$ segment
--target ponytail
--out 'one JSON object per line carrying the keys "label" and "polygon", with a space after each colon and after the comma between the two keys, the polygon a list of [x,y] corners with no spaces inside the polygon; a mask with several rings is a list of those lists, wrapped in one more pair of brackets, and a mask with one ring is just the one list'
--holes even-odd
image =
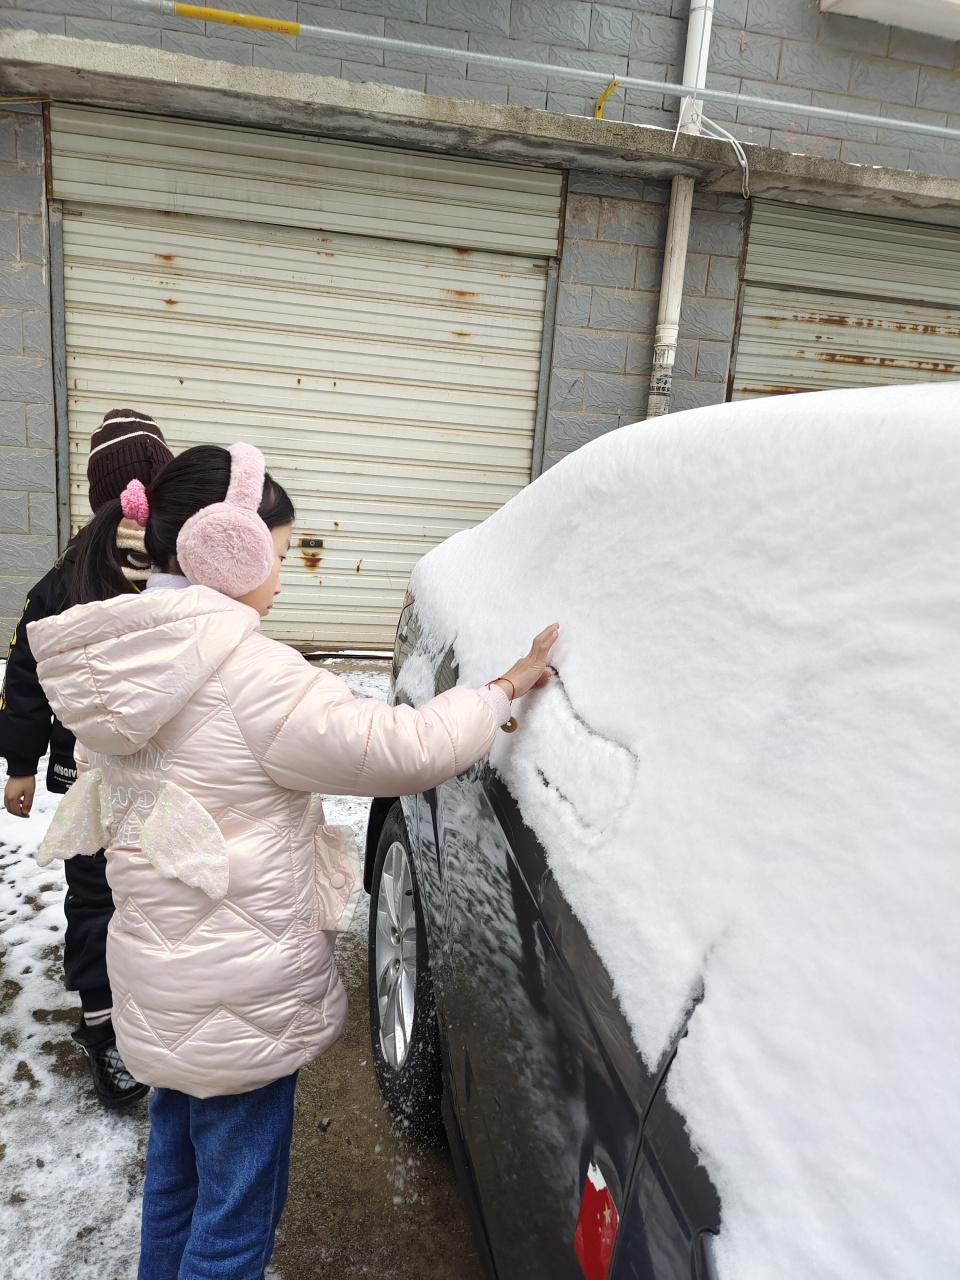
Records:
{"label": "ponytail", "polygon": [[125,577],[117,554],[117,530],[123,515],[120,499],[116,498],[105,503],[77,536],[74,569],[63,607],[103,600],[122,594],[135,593],[135,589]]}

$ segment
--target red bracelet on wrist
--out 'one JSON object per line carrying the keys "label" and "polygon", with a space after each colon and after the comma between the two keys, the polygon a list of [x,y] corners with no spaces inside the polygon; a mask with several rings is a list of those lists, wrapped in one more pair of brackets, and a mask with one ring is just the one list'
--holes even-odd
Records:
{"label": "red bracelet on wrist", "polygon": [[500,676],[490,683],[497,683],[501,681],[504,681],[510,685],[511,689],[510,701],[512,702],[515,698],[515,687],[514,682],[505,676]]}

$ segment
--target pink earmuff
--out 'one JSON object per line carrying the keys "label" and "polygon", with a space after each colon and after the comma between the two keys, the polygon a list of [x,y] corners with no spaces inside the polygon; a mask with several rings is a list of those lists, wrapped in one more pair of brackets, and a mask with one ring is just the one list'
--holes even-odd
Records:
{"label": "pink earmuff", "polygon": [[192,584],[206,586],[234,598],[251,591],[266,579],[273,565],[275,553],[271,533],[257,512],[262,497],[265,469],[264,455],[256,448],[244,443],[230,445],[231,473],[228,491],[224,501],[204,507],[185,522],[177,538],[177,558],[183,573]]}

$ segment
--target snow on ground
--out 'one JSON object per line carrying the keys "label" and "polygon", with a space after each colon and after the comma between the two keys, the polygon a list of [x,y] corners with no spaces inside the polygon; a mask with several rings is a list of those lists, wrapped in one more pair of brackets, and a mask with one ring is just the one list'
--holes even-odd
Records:
{"label": "snow on ground", "polygon": [[456,535],[419,562],[411,585],[425,629],[413,662],[456,645],[462,684],[480,684],[508,667],[547,623],[560,621],[556,680],[518,704],[519,731],[499,736],[492,753],[612,977],[646,1062],[658,1062],[701,976],[706,990],[666,1083],[722,1199],[723,1227],[716,1251],[722,1280],[937,1280],[960,1269],[960,1096],[960,1012],[951,994],[960,978],[960,789],[956,710],[960,700],[960,383],[777,398],[692,411],[618,430],[570,455],[477,528]]}
{"label": "snow on ground", "polygon": [[62,863],[39,869],[31,856],[45,832],[60,797],[48,793],[40,781],[31,817],[26,821],[0,811],[0,946],[3,950],[0,1007],[0,1235],[4,1275],[17,1280],[124,1280],[135,1275],[142,1149],[145,1138],[145,1109],[126,1115],[109,1115],[98,1106],[84,1076],[77,1076],[78,1059],[68,1035],[78,1021],[76,997],[63,990],[61,960],[64,931]]}
{"label": "snow on ground", "polygon": [[[27,821],[0,811],[0,1258],[0,1273],[8,1280],[132,1280],[136,1275],[143,1166],[148,1125],[145,1103],[127,1113],[108,1113],[95,1101],[87,1070],[68,1035],[79,1019],[77,997],[63,989],[61,959],[65,922],[62,905],[65,886],[60,862],[40,869],[32,858],[60,798],[45,791],[45,762],[41,765],[33,812]],[[357,696],[385,698],[388,680],[386,665],[338,658],[325,663],[343,675]],[[350,797],[331,797],[324,803],[328,822],[353,825],[362,849],[369,801]],[[356,912],[352,931],[366,931],[366,898]]]}

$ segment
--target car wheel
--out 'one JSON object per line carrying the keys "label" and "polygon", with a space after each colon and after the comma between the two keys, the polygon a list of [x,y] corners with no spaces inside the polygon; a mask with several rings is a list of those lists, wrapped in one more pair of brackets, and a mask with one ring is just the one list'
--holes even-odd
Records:
{"label": "car wheel", "polygon": [[380,1090],[392,1112],[422,1137],[436,1139],[441,1131],[442,1080],[439,1037],[421,902],[400,802],[390,809],[381,833],[372,877],[368,953],[370,1021],[373,1058]]}

